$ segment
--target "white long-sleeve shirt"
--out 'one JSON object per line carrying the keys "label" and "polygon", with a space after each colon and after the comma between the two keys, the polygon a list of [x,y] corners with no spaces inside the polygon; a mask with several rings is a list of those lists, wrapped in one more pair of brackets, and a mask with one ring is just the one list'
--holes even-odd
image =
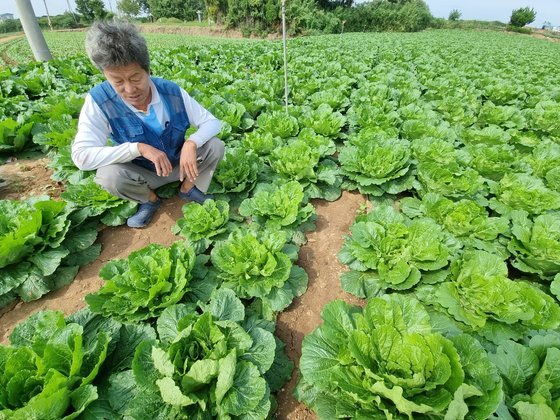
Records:
{"label": "white long-sleeve shirt", "polygon": [[[130,162],[141,155],[138,149],[138,143],[125,143],[113,146],[107,146],[107,140],[110,134],[111,130],[108,120],[90,94],[87,95],[79,117],[77,134],[72,145],[72,158],[77,167],[82,170],[94,170],[110,164]],[[209,140],[217,135],[221,129],[221,122],[189,95],[181,87],[181,92],[189,123],[198,130],[189,136],[189,140],[194,141],[199,148]],[[152,98],[148,108],[152,107],[161,126],[165,127],[169,117],[167,111],[153,82],[150,80]],[[146,114],[124,101],[127,106],[141,118]]]}

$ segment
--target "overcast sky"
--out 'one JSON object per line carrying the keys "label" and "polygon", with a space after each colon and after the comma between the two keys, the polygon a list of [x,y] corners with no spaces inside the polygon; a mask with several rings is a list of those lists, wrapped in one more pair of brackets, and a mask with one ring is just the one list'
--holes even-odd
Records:
{"label": "overcast sky", "polygon": [[[537,13],[536,21],[531,25],[540,27],[544,21],[548,21],[555,25],[560,26],[560,0],[443,0],[425,0],[434,16],[447,18],[451,9],[458,9],[462,14],[462,19],[493,20],[508,22],[513,9],[528,6],[534,8]],[[31,0],[37,16],[46,15],[45,2],[51,15],[56,15],[68,10],[68,4],[73,8],[75,7],[74,0]],[[0,0],[0,14],[11,13],[17,17],[16,0]],[[117,0],[104,0],[108,10],[116,10]],[[364,2],[360,0],[356,2]]]}

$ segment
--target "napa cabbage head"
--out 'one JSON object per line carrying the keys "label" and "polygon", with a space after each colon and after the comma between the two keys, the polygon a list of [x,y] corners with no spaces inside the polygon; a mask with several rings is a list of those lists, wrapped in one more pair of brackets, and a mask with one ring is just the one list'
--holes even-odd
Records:
{"label": "napa cabbage head", "polygon": [[201,315],[192,305],[175,305],[166,309],[158,320],[157,327],[160,342],[144,341],[137,348],[132,364],[137,393],[129,403],[125,413],[135,418],[144,418],[147,412],[156,413],[158,419],[209,418],[267,418],[271,408],[270,389],[264,375],[271,367],[275,358],[276,343],[272,333],[259,327],[247,331],[240,323],[245,315],[243,305],[231,290],[221,292]]}
{"label": "napa cabbage head", "polygon": [[413,178],[410,172],[411,162],[410,141],[391,137],[382,132],[365,129],[358,134],[350,138],[339,154],[339,160],[341,167],[341,173],[349,178],[349,184],[359,189],[362,194],[370,194],[378,196],[388,192],[394,194],[401,192],[412,187]]}
{"label": "napa cabbage head", "polygon": [[101,269],[99,274],[106,282],[100,290],[94,293],[87,295],[85,299],[92,312],[113,317],[124,322],[139,321],[157,317],[167,307],[179,302],[190,289],[189,284],[193,277],[192,271],[195,263],[195,253],[191,243],[179,241],[167,247],[157,244],[151,244],[146,247],[131,253],[127,259],[120,259],[112,260]]}
{"label": "napa cabbage head", "polygon": [[514,257],[512,265],[522,271],[525,272],[538,274],[541,278],[551,280],[560,270],[560,213],[556,212],[543,214],[531,219],[526,211],[512,211],[512,237],[508,245],[508,249],[510,250]]}
{"label": "napa cabbage head", "polygon": [[224,286],[233,289],[241,298],[263,297],[269,294],[274,287],[282,287],[290,275],[292,263],[289,257],[282,251],[286,243],[286,234],[281,231],[272,231],[266,230],[258,232],[247,229],[238,229],[230,234],[229,238],[217,243],[213,249],[211,255],[212,262],[219,271],[219,277],[223,282]]}
{"label": "napa cabbage head", "polygon": [[93,177],[88,177],[73,185],[67,185],[64,192],[61,194],[61,198],[72,204],[79,209],[82,218],[99,217],[102,223],[111,226],[115,226],[123,224],[127,218],[134,214],[136,210],[137,204],[133,202],[116,197],[101,187],[99,184],[95,183]]}
{"label": "napa cabbage head", "polygon": [[239,212],[243,217],[251,216],[255,222],[273,229],[281,229],[295,224],[299,225],[309,219],[314,213],[313,206],[309,203],[303,205],[304,195],[302,185],[295,181],[290,181],[282,184],[259,184],[256,188],[253,197],[245,200],[241,204],[239,208]]}
{"label": "napa cabbage head", "polygon": [[431,192],[435,192],[447,197],[458,198],[473,197],[480,194],[484,194],[482,177],[474,169],[462,164],[457,151],[453,143],[442,139],[425,138],[414,141],[413,146],[413,155],[417,161],[417,180],[413,185],[421,195]]}
{"label": "napa cabbage head", "polygon": [[537,215],[552,210],[560,209],[560,192],[548,189],[541,178],[525,173],[507,173],[494,188],[494,193],[495,197],[490,200],[490,207],[502,214],[509,215],[514,210],[523,210],[531,214]]}
{"label": "napa cabbage head", "polygon": [[462,335],[450,340],[433,330],[428,313],[415,298],[390,293],[379,298],[371,298],[363,309],[351,306],[341,301],[334,301],[325,306],[322,312],[323,325],[304,338],[300,363],[301,379],[295,395],[312,408],[323,419],[346,417],[351,418],[396,418],[445,415],[456,416],[460,412],[469,413],[475,418],[485,418],[493,412],[501,400],[501,380],[483,348],[471,337]]}
{"label": "napa cabbage head", "polygon": [[[410,289],[418,284],[423,276],[430,274],[434,275],[447,266],[451,256],[442,227],[430,218],[421,218],[410,220],[390,206],[379,205],[369,213],[358,217],[350,229],[351,235],[347,237],[338,256],[341,262],[348,265],[353,271],[344,274],[342,280],[344,289],[348,291],[365,290],[365,295],[369,297],[384,289],[403,290]],[[366,288],[363,282],[369,283]],[[445,270],[441,274],[445,277]]]}
{"label": "napa cabbage head", "polygon": [[290,142],[285,146],[277,149],[269,156],[269,163],[273,170],[281,179],[298,181],[303,187],[307,198],[322,198],[331,201],[337,200],[341,193],[339,171],[338,165],[332,160],[328,158],[321,159],[321,148],[314,148],[307,143],[304,138],[299,138]]}
{"label": "napa cabbage head", "polygon": [[505,403],[511,414],[516,414],[521,418],[529,418],[537,415],[543,419],[556,419],[560,413],[556,397],[560,391],[559,373],[557,368],[560,363],[560,334],[555,331],[541,331],[519,343],[509,340],[499,345],[494,352],[489,355],[491,360],[498,369],[503,379],[505,395]]}
{"label": "napa cabbage head", "polygon": [[171,229],[174,234],[178,234],[194,243],[205,242],[203,248],[207,248],[210,242],[220,235],[226,232],[229,219],[229,205],[226,201],[220,200],[207,200],[202,204],[194,202],[185,204],[182,209],[183,215]]}
{"label": "napa cabbage head", "polygon": [[490,216],[486,207],[479,204],[473,200],[465,199],[454,201],[435,193],[429,193],[420,198],[406,197],[401,200],[401,209],[403,213],[412,218],[419,217],[430,217],[442,226],[455,237],[458,247],[472,247],[489,251],[500,255],[509,256],[507,249],[501,240],[509,231],[509,222],[507,218]]}
{"label": "napa cabbage head", "polygon": [[214,175],[210,189],[213,193],[249,192],[255,186],[258,174],[261,169],[262,164],[258,156],[253,151],[242,148],[236,148],[227,150],[223,159],[218,166]]}
{"label": "napa cabbage head", "polygon": [[18,261],[23,257],[31,252],[37,243],[42,242],[39,234],[42,224],[42,211],[38,208],[26,202],[15,201],[11,200],[0,200],[0,268],[1,268]]}
{"label": "napa cabbage head", "polygon": [[529,283],[521,281],[514,281],[508,278],[508,267],[500,256],[478,250],[465,252],[462,258],[453,262],[451,274],[446,281],[435,285],[423,285],[417,288],[416,293],[421,301],[434,307],[459,322],[459,326],[465,331],[477,333],[494,342],[510,338],[518,338],[529,329],[554,329],[560,325],[560,307],[551,296]]}
{"label": "napa cabbage head", "polygon": [[86,335],[84,326],[65,320],[61,311],[47,311],[34,314],[16,327],[10,337],[11,346],[0,346],[0,419],[51,418],[75,418],[98,398],[97,387],[92,384],[107,356],[111,335],[109,331],[100,331],[90,336]]}
{"label": "napa cabbage head", "polygon": [[333,111],[332,107],[326,103],[322,103],[317,109],[305,111],[301,116],[300,119],[301,126],[311,128],[318,134],[329,137],[337,137],[342,128],[346,123],[346,117],[337,111]]}
{"label": "napa cabbage head", "polygon": [[241,146],[247,150],[251,150],[259,156],[265,156],[270,154],[273,150],[282,145],[282,139],[279,137],[274,137],[272,133],[262,130],[256,130],[245,134],[241,141]]}
{"label": "napa cabbage head", "polygon": [[297,119],[290,115],[286,115],[285,111],[273,111],[269,113],[262,113],[257,118],[257,125],[260,131],[269,133],[274,137],[279,137],[283,139],[297,135],[299,129],[299,125]]}
{"label": "napa cabbage head", "polygon": [[211,262],[218,271],[217,276],[221,287],[232,289],[240,298],[258,300],[262,306],[263,316],[270,320],[278,312],[286,308],[296,296],[300,296],[307,288],[307,274],[302,268],[292,263],[297,259],[298,247],[292,244],[287,244],[287,237],[285,231],[251,228],[244,227],[233,231],[226,240],[217,242],[211,252]]}

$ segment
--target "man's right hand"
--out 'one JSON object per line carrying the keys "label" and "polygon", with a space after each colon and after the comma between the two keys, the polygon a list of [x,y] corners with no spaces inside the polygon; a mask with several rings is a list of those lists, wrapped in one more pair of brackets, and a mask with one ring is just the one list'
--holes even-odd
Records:
{"label": "man's right hand", "polygon": [[138,150],[142,156],[152,162],[154,165],[158,176],[168,176],[172,170],[172,166],[166,154],[160,150],[154,147],[144,143],[138,143]]}

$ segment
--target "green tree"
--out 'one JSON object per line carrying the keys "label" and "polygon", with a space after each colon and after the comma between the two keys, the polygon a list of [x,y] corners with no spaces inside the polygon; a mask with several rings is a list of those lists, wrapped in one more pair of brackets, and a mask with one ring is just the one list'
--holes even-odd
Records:
{"label": "green tree", "polygon": [[83,17],[84,21],[88,22],[92,22],[97,19],[102,19],[106,17],[108,13],[104,6],[103,0],[76,0],[75,3],[77,12]]}
{"label": "green tree", "polygon": [[205,11],[206,8],[203,0],[147,0],[150,12],[156,19],[163,18],[176,18],[185,21],[192,21],[197,19],[197,10]]}
{"label": "green tree", "polygon": [[520,28],[526,25],[535,21],[536,17],[536,13],[534,9],[527,7],[523,7],[525,8],[514,9],[511,16],[510,23],[512,26]]}
{"label": "green tree", "polygon": [[129,17],[135,17],[139,15],[141,10],[141,4],[136,0],[119,0],[117,4],[117,8],[120,12]]}
{"label": "green tree", "polygon": [[448,20],[452,21],[456,21],[460,20],[461,16],[461,12],[457,9],[453,9],[450,13],[448,19]]}
{"label": "green tree", "polygon": [[150,7],[148,1],[149,0],[137,0],[140,6],[141,12],[146,14],[150,14]]}
{"label": "green tree", "polygon": [[344,7],[351,7],[353,3],[353,0],[317,0],[316,4],[320,8],[330,10],[334,9],[339,6]]}
{"label": "green tree", "polygon": [[204,0],[206,7],[207,12],[210,19],[217,23],[221,23],[225,18],[228,14],[228,0]]}

